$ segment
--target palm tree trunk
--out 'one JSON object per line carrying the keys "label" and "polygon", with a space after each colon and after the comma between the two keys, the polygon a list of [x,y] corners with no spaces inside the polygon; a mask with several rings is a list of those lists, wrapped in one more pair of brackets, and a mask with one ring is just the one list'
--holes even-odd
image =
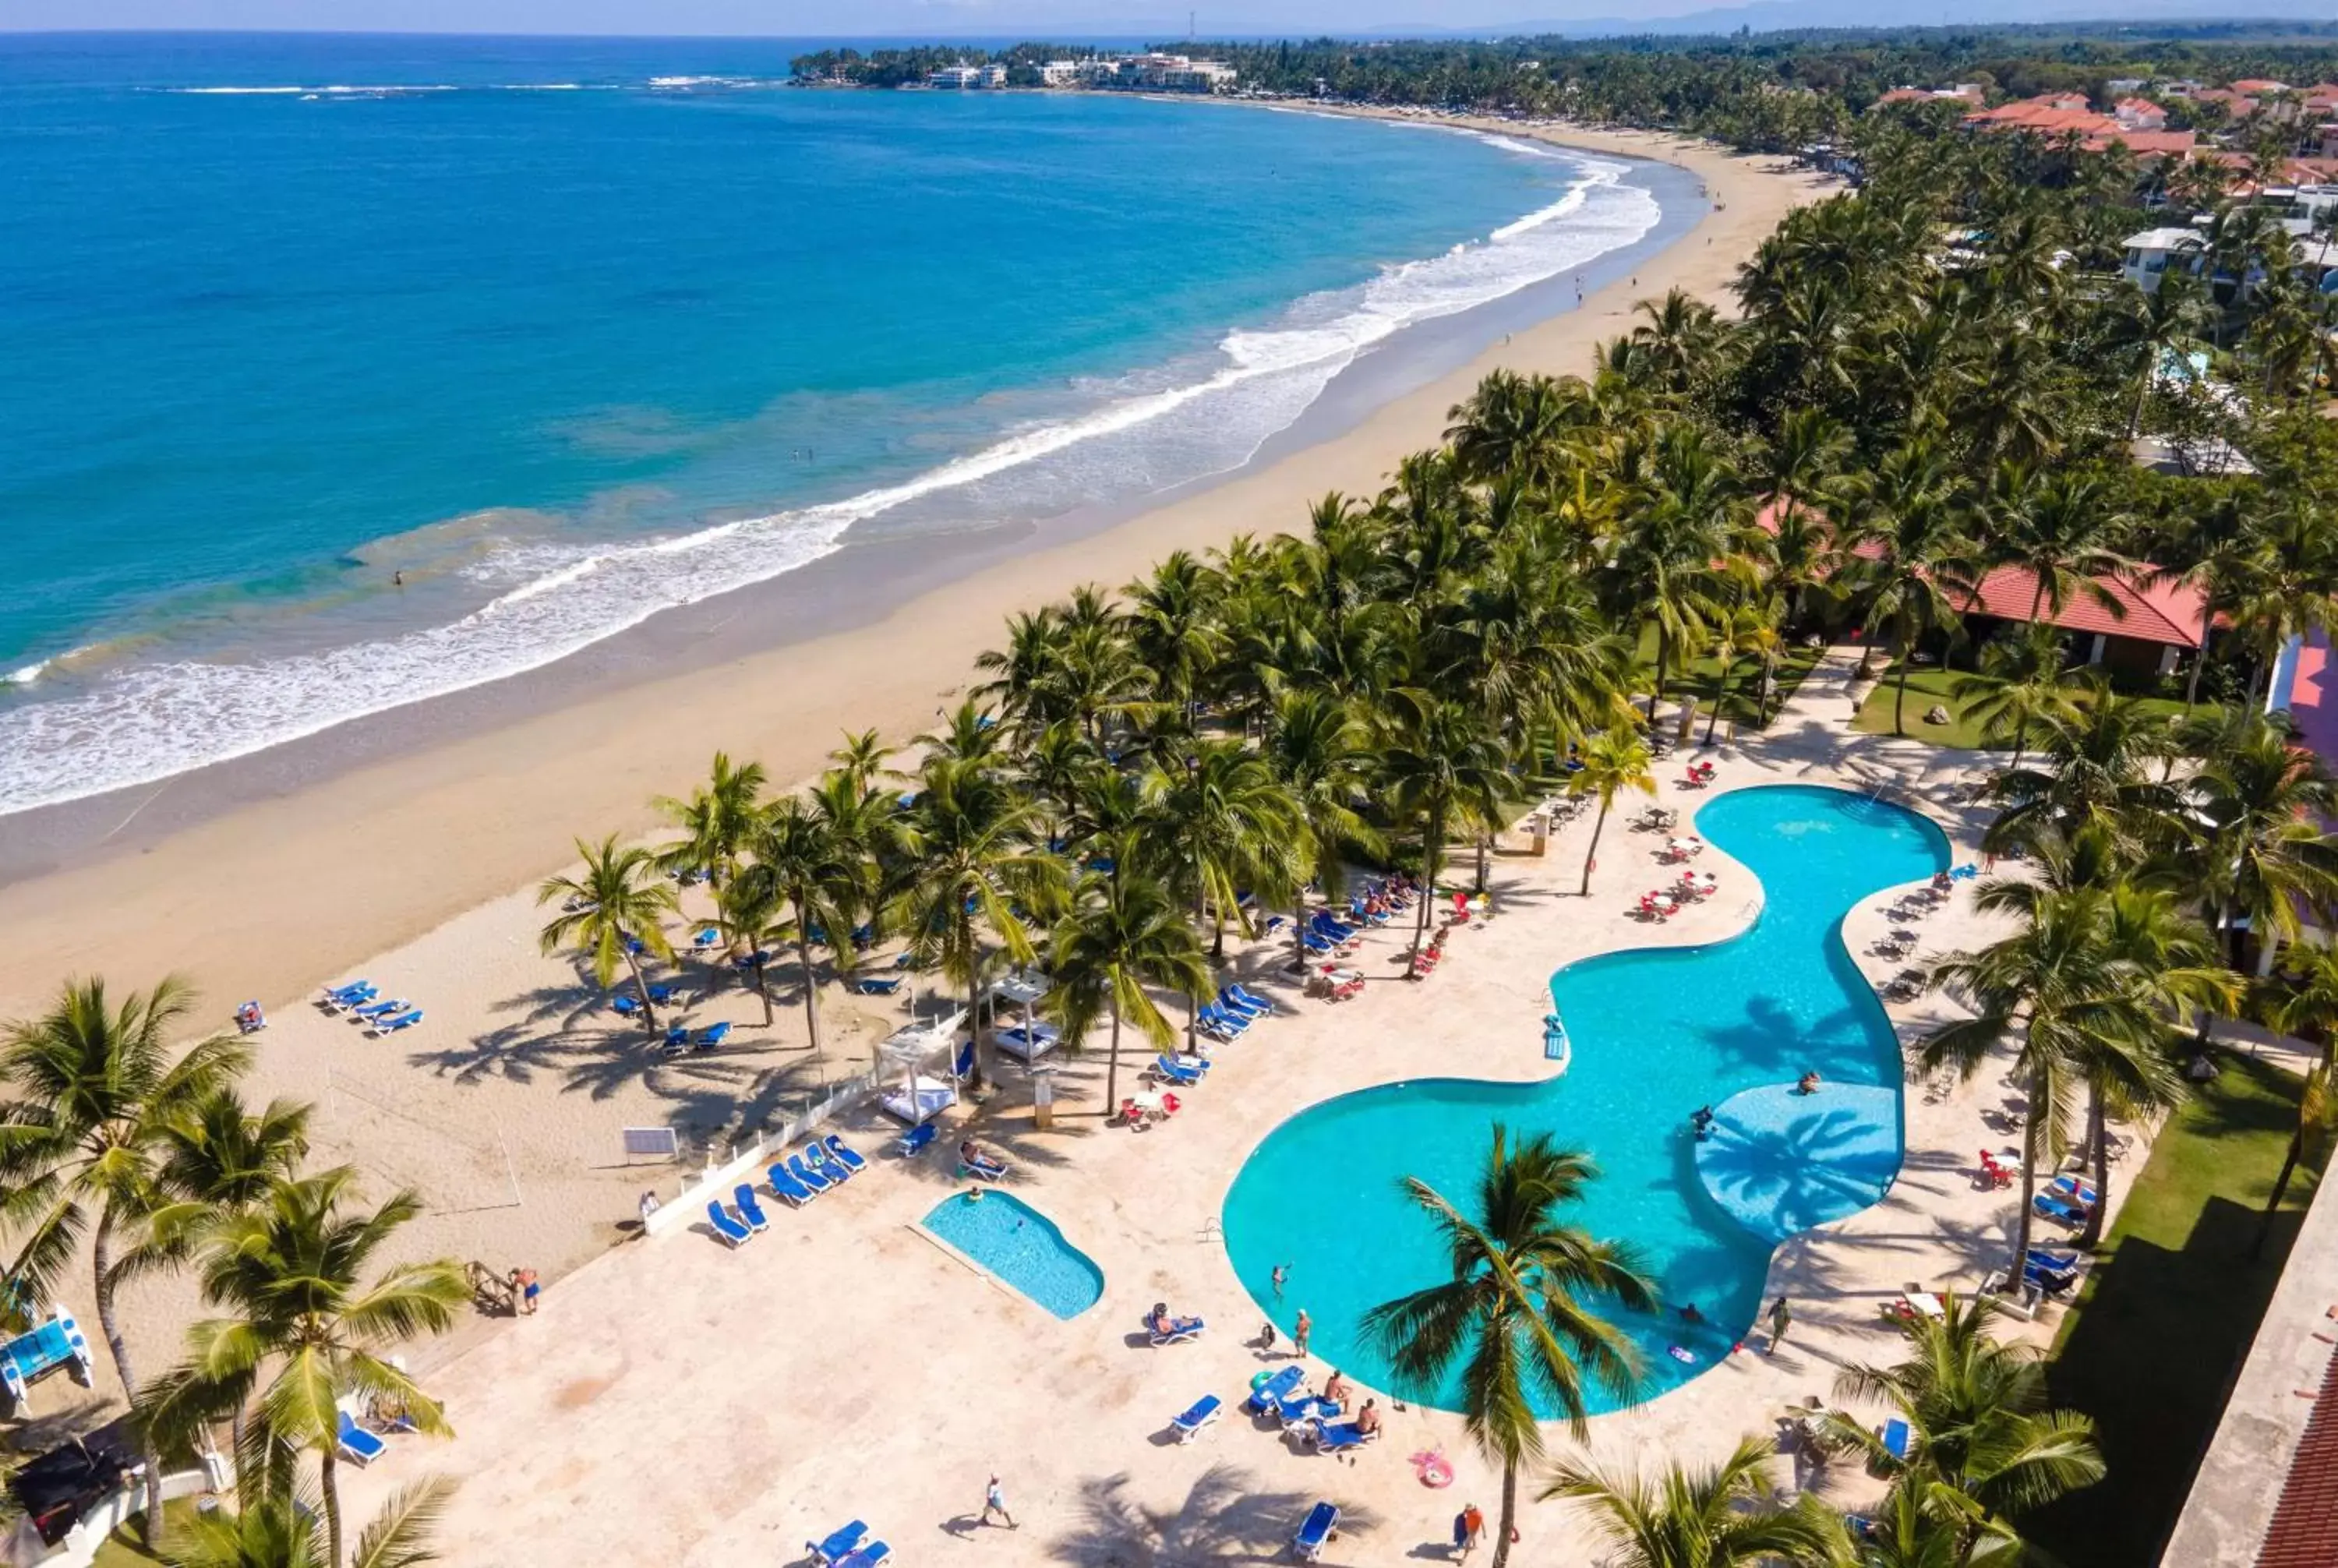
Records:
{"label": "palm tree trunk", "polygon": [[2105,1112],[2099,1087],[2089,1083],[2088,1093],[2087,1142],[2096,1198],[2078,1240],[2078,1247],[2091,1249],[2099,1242],[2103,1231],[2107,1196],[2107,1142]]}
{"label": "palm tree trunk", "polygon": [[1720,682],[1712,712],[1708,716],[1708,723],[1702,745],[1709,748],[1713,743],[1720,713],[1729,693],[1734,670],[1734,656],[1724,654],[1723,659]]}
{"label": "palm tree trunk", "polygon": [[987,1088],[989,1076],[989,1066],[985,1050],[978,1010],[980,996],[980,956],[969,939],[968,950],[970,955],[967,1017],[972,1051],[972,1088],[978,1093]]}
{"label": "palm tree trunk", "polygon": [[1105,1114],[1108,1119],[1113,1115],[1119,1102],[1117,1093],[1117,1075],[1120,1061],[1121,1021],[1116,1004],[1112,1009],[1111,1027],[1108,1048],[1107,1069],[1107,1092],[1105,1102]]}
{"label": "palm tree trunk", "polygon": [[[134,1399],[139,1390],[125,1338],[119,1324],[113,1277],[113,1220],[110,1204],[93,1233],[93,1301],[100,1327],[127,1400]],[[152,1438],[142,1436],[141,1460],[145,1468],[145,1503],[141,1537],[151,1547],[159,1545],[163,1536],[162,1499],[161,1490],[162,1472],[159,1454]]]}
{"label": "palm tree trunk", "polygon": [[1429,919],[1436,896],[1436,884],[1440,867],[1444,833],[1442,806],[1432,806],[1428,816],[1423,844],[1423,884],[1414,946],[1416,955],[1425,945]]}
{"label": "palm tree trunk", "polygon": [[821,1058],[821,1044],[817,1001],[817,981],[802,908],[799,906],[797,926],[797,943],[800,967],[804,989],[804,1004],[810,1044],[816,1060]]}
{"label": "palm tree trunk", "polygon": [[1665,688],[1670,651],[1670,638],[1668,630],[1660,623],[1658,654],[1655,674],[1655,681],[1649,699],[1647,713],[1649,722],[1653,728],[1656,719],[1657,708]]}
{"label": "palm tree trunk", "polygon": [[326,1517],[329,1550],[328,1568],[341,1568],[343,1531],[337,1480],[337,1455],[329,1444],[321,1453],[320,1477],[320,1492]]}
{"label": "palm tree trunk", "polygon": [[2207,646],[2216,608],[2213,598],[2204,595],[2202,606],[2202,643],[2195,652],[2186,684],[2186,705],[2187,710],[2196,705],[2200,680],[2207,658]]}
{"label": "palm tree trunk", "polygon": [[1910,671],[1910,649],[1903,645],[1900,652],[1898,674],[1895,686],[1894,718],[1894,734],[1904,737],[1904,701]]}
{"label": "palm tree trunk", "polygon": [[2050,1107],[2041,1104],[2043,1086],[2034,1073],[2029,1085],[2029,1110],[2023,1126],[2022,1191],[2016,1223],[2011,1266],[2009,1271],[2009,1291],[2019,1290],[2031,1236],[2032,1205],[2036,1194],[2037,1165],[2044,1144],[2039,1133],[2044,1115],[2050,1114]]}
{"label": "palm tree trunk", "polygon": [[766,965],[760,958],[756,958],[751,965],[754,985],[762,1007],[764,1027],[770,1028],[774,1023],[774,1013],[767,984]]}
{"label": "palm tree trunk", "polygon": [[1489,1568],[1506,1568],[1514,1533],[1517,1504],[1517,1462],[1513,1459],[1505,1462],[1497,1534]]}
{"label": "palm tree trunk", "polygon": [[1589,881],[1595,866],[1596,850],[1611,803],[1611,797],[1603,791],[1598,814],[1595,820],[1595,828],[1588,846],[1578,897],[1587,897]]}
{"label": "palm tree trunk", "polygon": [[1305,887],[1302,887],[1295,895],[1293,916],[1294,929],[1291,973],[1304,975],[1308,966],[1308,957],[1305,941],[1307,920],[1307,902]]}
{"label": "palm tree trunk", "polygon": [[636,956],[628,946],[625,953],[626,962],[642,1002],[645,1025],[653,1036],[657,1033],[659,1025],[646,979]]}
{"label": "palm tree trunk", "polygon": [[2304,1132],[2302,1122],[2294,1131],[2286,1149],[2284,1162],[2261,1216],[2260,1227],[2249,1254],[2253,1261],[2261,1258],[2272,1234],[2276,1217],[2289,1183],[2302,1157]]}

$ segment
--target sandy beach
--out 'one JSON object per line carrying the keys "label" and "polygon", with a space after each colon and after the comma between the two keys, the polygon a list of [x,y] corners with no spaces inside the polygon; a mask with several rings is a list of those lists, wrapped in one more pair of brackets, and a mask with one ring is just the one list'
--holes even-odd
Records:
{"label": "sandy beach", "polygon": [[[628,1165],[618,1146],[621,1127],[675,1125],[697,1151],[715,1151],[787,1114],[836,1075],[860,1069],[907,1004],[825,997],[829,1054],[810,1056],[792,983],[775,975],[776,1024],[766,1029],[754,994],[684,959],[687,1021],[741,1025],[723,1052],[666,1063],[605,1009],[568,963],[538,956],[533,883],[567,862],[575,837],[650,829],[653,796],[688,791],[717,750],[761,760],[777,780],[810,776],[847,729],[907,740],[966,686],[977,652],[997,642],[1005,615],[1090,582],[1118,585],[1168,553],[1293,527],[1326,490],[1371,495],[1400,456],[1438,441],[1449,411],[1490,368],[1579,373],[1597,341],[1628,329],[1635,301],[1679,287],[1724,307],[1734,268],[1787,210],[1822,189],[1812,177],[1675,139],[1484,122],[1481,128],[1680,165],[1704,182],[1718,205],[1695,229],[1619,282],[1371,413],[1351,430],[1079,541],[1020,555],[928,592],[874,622],[802,639],[774,624],[766,648],[708,667],[650,671],[608,691],[240,806],[172,831],[153,827],[171,782],[123,800],[120,819],[54,869],[1,886],[0,1017],[40,1007],[66,975],[102,972],[116,986],[144,985],[173,971],[194,979],[219,1021],[248,996],[271,1011],[250,1091],[316,1102],[319,1161],[354,1161],[376,1190],[416,1186],[430,1211],[404,1239],[408,1251],[532,1266],[556,1279],[626,1237],[640,1191],[677,1185],[673,1165]],[[319,985],[362,975],[427,1010],[423,1027],[379,1041],[303,1002]],[[149,1365],[160,1365],[192,1304],[183,1282],[162,1281],[132,1292],[128,1327]],[[419,1349],[425,1366],[448,1359],[496,1328],[475,1321],[451,1340]],[[91,1398],[109,1398],[110,1367]]]}

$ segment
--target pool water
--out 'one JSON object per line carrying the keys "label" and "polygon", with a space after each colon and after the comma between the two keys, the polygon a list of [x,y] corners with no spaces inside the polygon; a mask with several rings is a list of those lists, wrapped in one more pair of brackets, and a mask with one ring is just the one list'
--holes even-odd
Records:
{"label": "pool water", "polygon": [[[1224,1204],[1225,1244],[1244,1288],[1286,1334],[1302,1308],[1313,1319],[1311,1351],[1356,1377],[1444,1408],[1459,1405],[1455,1389],[1402,1389],[1360,1332],[1369,1308],[1439,1281],[1449,1267],[1428,1220],[1400,1190],[1402,1177],[1419,1176],[1468,1211],[1495,1122],[1589,1152],[1602,1173],[1564,1220],[1632,1247],[1667,1305],[1663,1315],[1621,1318],[1642,1351],[1646,1377],[1631,1398],[1591,1391],[1594,1412],[1649,1399],[1712,1367],[1755,1322],[1772,1245],[1792,1228],[1846,1213],[1880,1195],[1897,1171],[1901,1145],[1900,1051],[1887,1015],[1840,940],[1842,915],[1872,891],[1927,877],[1950,864],[1947,839],[1929,819],[1851,792],[1810,786],[1769,786],[1717,795],[1696,812],[1695,831],[1754,872],[1759,890],[1724,869],[1717,900],[1726,907],[1763,901],[1748,931],[1714,945],[1608,953],[1559,969],[1548,985],[1573,1047],[1565,1075],[1528,1084],[1438,1077],[1381,1085],[1311,1106],[1281,1125],[1252,1152]],[[1874,1085],[1875,1093],[1801,1096],[1786,1111],[1739,1115],[1728,1134],[1754,1152],[1711,1146],[1704,1184],[1687,1117],[1747,1090],[1792,1082],[1809,1070],[1831,1085]],[[1795,1181],[1799,1161],[1840,1149],[1849,1161],[1838,1181]],[[1539,1019],[1520,1018],[1514,1048],[1524,1057],[1543,1055]],[[1289,1269],[1279,1298],[1270,1279],[1277,1263]],[[1676,1312],[1693,1303],[1705,1321],[1690,1326]],[[1668,877],[1651,861],[1649,886]],[[1547,917],[1572,916],[1563,899]]]}
{"label": "pool water", "polygon": [[1055,1223],[1010,1194],[987,1189],[977,1200],[965,1192],[944,1200],[923,1218],[926,1229],[1059,1318],[1069,1319],[1095,1304],[1101,1297],[1105,1277],[1093,1260],[1066,1240]]}

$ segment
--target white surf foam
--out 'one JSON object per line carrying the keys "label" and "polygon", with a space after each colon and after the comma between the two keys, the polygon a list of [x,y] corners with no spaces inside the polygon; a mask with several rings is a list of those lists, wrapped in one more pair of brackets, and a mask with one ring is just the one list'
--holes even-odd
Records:
{"label": "white surf foam", "polygon": [[[253,752],[388,710],[522,673],[577,652],[671,608],[795,571],[833,552],[854,524],[946,494],[954,516],[1041,515],[1104,493],[1141,494],[1237,467],[1301,414],[1356,357],[1410,325],[1464,311],[1565,272],[1645,235],[1661,215],[1649,191],[1618,183],[1627,165],[1583,156],[1580,173],[1561,199],[1445,255],[1390,267],[1362,287],[1300,300],[1274,328],[1231,331],[1220,341],[1221,363],[1187,381],[1115,397],[1081,416],[1026,428],[907,481],[830,503],[710,525],[677,535],[583,552],[535,543],[478,575],[514,584],[453,622],[319,652],[258,662],[181,661],[128,665],[93,679],[89,689],[0,711],[0,815],[123,788]],[[507,571],[523,563],[529,574],[515,583]]]}

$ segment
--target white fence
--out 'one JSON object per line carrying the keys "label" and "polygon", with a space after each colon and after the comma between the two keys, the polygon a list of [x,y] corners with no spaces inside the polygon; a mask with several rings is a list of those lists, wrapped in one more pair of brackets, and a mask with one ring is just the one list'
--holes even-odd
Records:
{"label": "white fence", "polygon": [[830,1085],[825,1095],[773,1129],[767,1129],[742,1151],[735,1149],[724,1162],[708,1167],[697,1176],[684,1179],[679,1193],[644,1219],[644,1230],[651,1236],[662,1235],[704,1219],[704,1206],[710,1200],[727,1199],[742,1180],[752,1182],[774,1153],[834,1117],[862,1103],[877,1093],[881,1080],[872,1072]]}

